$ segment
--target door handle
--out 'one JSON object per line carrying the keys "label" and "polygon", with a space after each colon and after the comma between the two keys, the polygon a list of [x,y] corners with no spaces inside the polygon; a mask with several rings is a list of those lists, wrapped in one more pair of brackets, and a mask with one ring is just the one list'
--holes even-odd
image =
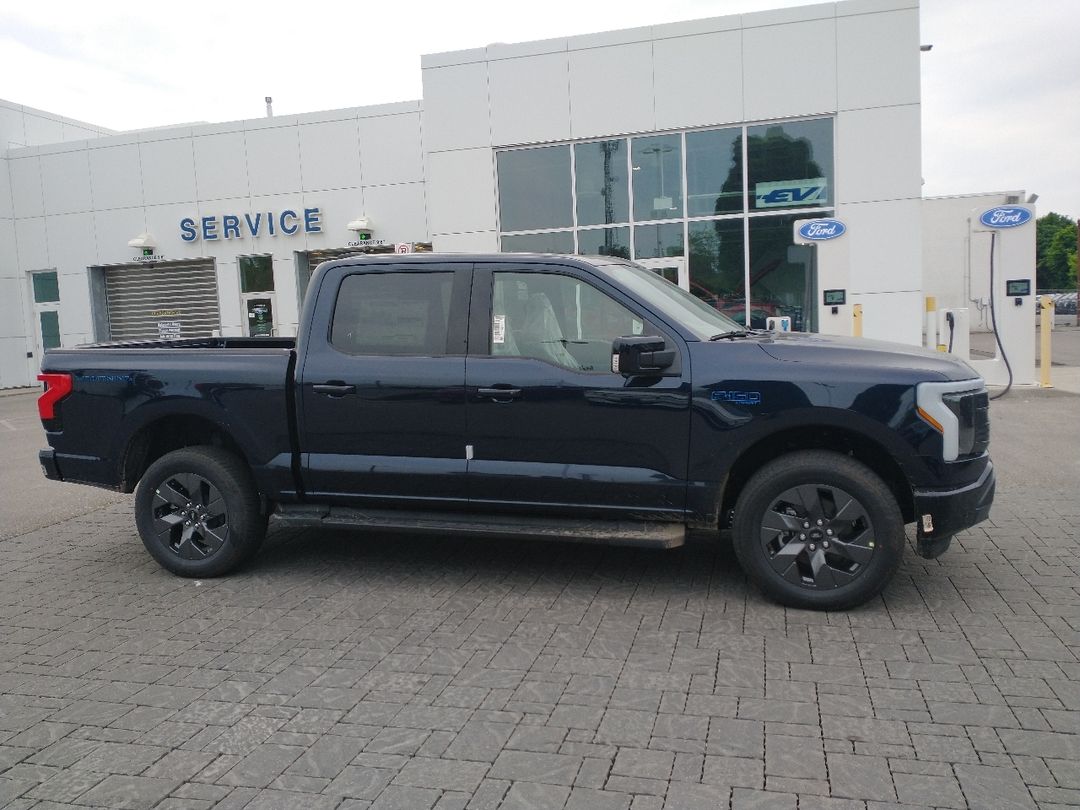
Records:
{"label": "door handle", "polygon": [[477,398],[489,398],[497,402],[509,402],[520,397],[522,393],[521,389],[507,386],[503,387],[498,386],[494,387],[477,388]]}
{"label": "door handle", "polygon": [[327,395],[334,398],[339,398],[348,394],[352,394],[356,393],[356,385],[334,382],[330,382],[323,384],[317,384],[313,385],[312,389],[314,393]]}

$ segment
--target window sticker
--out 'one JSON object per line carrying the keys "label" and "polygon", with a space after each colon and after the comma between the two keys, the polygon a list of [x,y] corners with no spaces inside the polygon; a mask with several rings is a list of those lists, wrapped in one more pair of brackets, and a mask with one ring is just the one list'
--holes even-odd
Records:
{"label": "window sticker", "polygon": [[506,318],[502,315],[493,315],[492,340],[493,344],[504,344],[506,332]]}
{"label": "window sticker", "polygon": [[632,335],[641,335],[643,332],[643,322],[637,319],[632,319]]}

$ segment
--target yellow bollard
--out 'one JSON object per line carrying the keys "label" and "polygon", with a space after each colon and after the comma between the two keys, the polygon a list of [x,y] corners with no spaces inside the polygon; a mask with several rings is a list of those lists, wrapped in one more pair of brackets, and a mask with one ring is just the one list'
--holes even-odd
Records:
{"label": "yellow bollard", "polygon": [[862,304],[853,304],[853,336],[858,337],[862,337],[863,333],[863,313]]}
{"label": "yellow bollard", "polygon": [[1042,306],[1041,311],[1040,386],[1044,388],[1052,388],[1051,379],[1051,364],[1052,360],[1051,341],[1051,335],[1054,319],[1054,302],[1050,296],[1043,296],[1041,300]]}

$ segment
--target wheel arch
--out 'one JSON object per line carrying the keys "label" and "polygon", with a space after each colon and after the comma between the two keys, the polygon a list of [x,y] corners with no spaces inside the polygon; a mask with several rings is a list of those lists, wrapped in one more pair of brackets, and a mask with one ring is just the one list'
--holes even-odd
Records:
{"label": "wheel arch", "polygon": [[892,453],[881,443],[861,432],[834,425],[821,424],[786,428],[761,438],[743,450],[731,466],[725,481],[721,501],[721,525],[728,528],[735,504],[743,488],[752,475],[766,463],[788,453],[807,450],[831,451],[854,458],[867,466],[883,480],[894,496],[906,523],[915,520],[913,489],[906,474]]}
{"label": "wheel arch", "polygon": [[224,426],[204,416],[188,413],[163,416],[140,427],[127,441],[120,462],[120,486],[122,492],[132,492],[150,465],[169,452],[190,446],[207,446],[218,447],[229,451],[249,465],[249,460],[241,445]]}

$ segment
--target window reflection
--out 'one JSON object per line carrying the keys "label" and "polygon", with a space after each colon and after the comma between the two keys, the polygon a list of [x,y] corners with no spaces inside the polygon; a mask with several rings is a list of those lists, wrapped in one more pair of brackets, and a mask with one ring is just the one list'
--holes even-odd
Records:
{"label": "window reflection", "polygon": [[764,329],[767,316],[789,316],[792,320],[792,330],[807,331],[817,325],[809,322],[815,310],[816,292],[813,261],[813,249],[807,246],[795,246],[793,240],[793,222],[802,215],[751,218],[750,227],[751,327]]}
{"label": "window reflection", "polygon": [[572,211],[569,145],[498,152],[497,159],[501,230],[508,231],[566,227],[572,225]]}
{"label": "window reflection", "polygon": [[592,143],[576,144],[575,149],[575,165],[578,225],[594,225],[620,223],[629,221],[629,209],[627,175],[626,142],[623,138]]}
{"label": "window reflection", "polygon": [[627,259],[631,257],[629,234],[629,227],[580,230],[578,234],[578,253],[582,255],[593,255],[614,256]]}
{"label": "window reflection", "polygon": [[635,254],[637,259],[656,258],[666,258],[684,255],[683,244],[683,230],[682,223],[672,223],[668,224],[641,225],[634,228]]}
{"label": "window reflection", "polygon": [[573,253],[573,233],[568,231],[543,233],[514,235],[503,235],[501,242],[503,252],[561,253]]}
{"label": "window reflection", "polygon": [[690,285],[691,291],[704,301],[745,326],[745,289],[743,219],[728,219],[712,221],[689,222]]}
{"label": "window reflection", "polygon": [[681,166],[681,137],[677,135],[632,138],[632,155],[634,218],[638,221],[679,218],[683,216]]}
{"label": "window reflection", "polygon": [[689,217],[704,216],[741,211],[743,207],[742,156],[741,128],[686,133],[687,208]]}
{"label": "window reflection", "polygon": [[828,205],[832,200],[832,121],[827,119],[747,127],[748,180],[751,209],[785,208]]}

